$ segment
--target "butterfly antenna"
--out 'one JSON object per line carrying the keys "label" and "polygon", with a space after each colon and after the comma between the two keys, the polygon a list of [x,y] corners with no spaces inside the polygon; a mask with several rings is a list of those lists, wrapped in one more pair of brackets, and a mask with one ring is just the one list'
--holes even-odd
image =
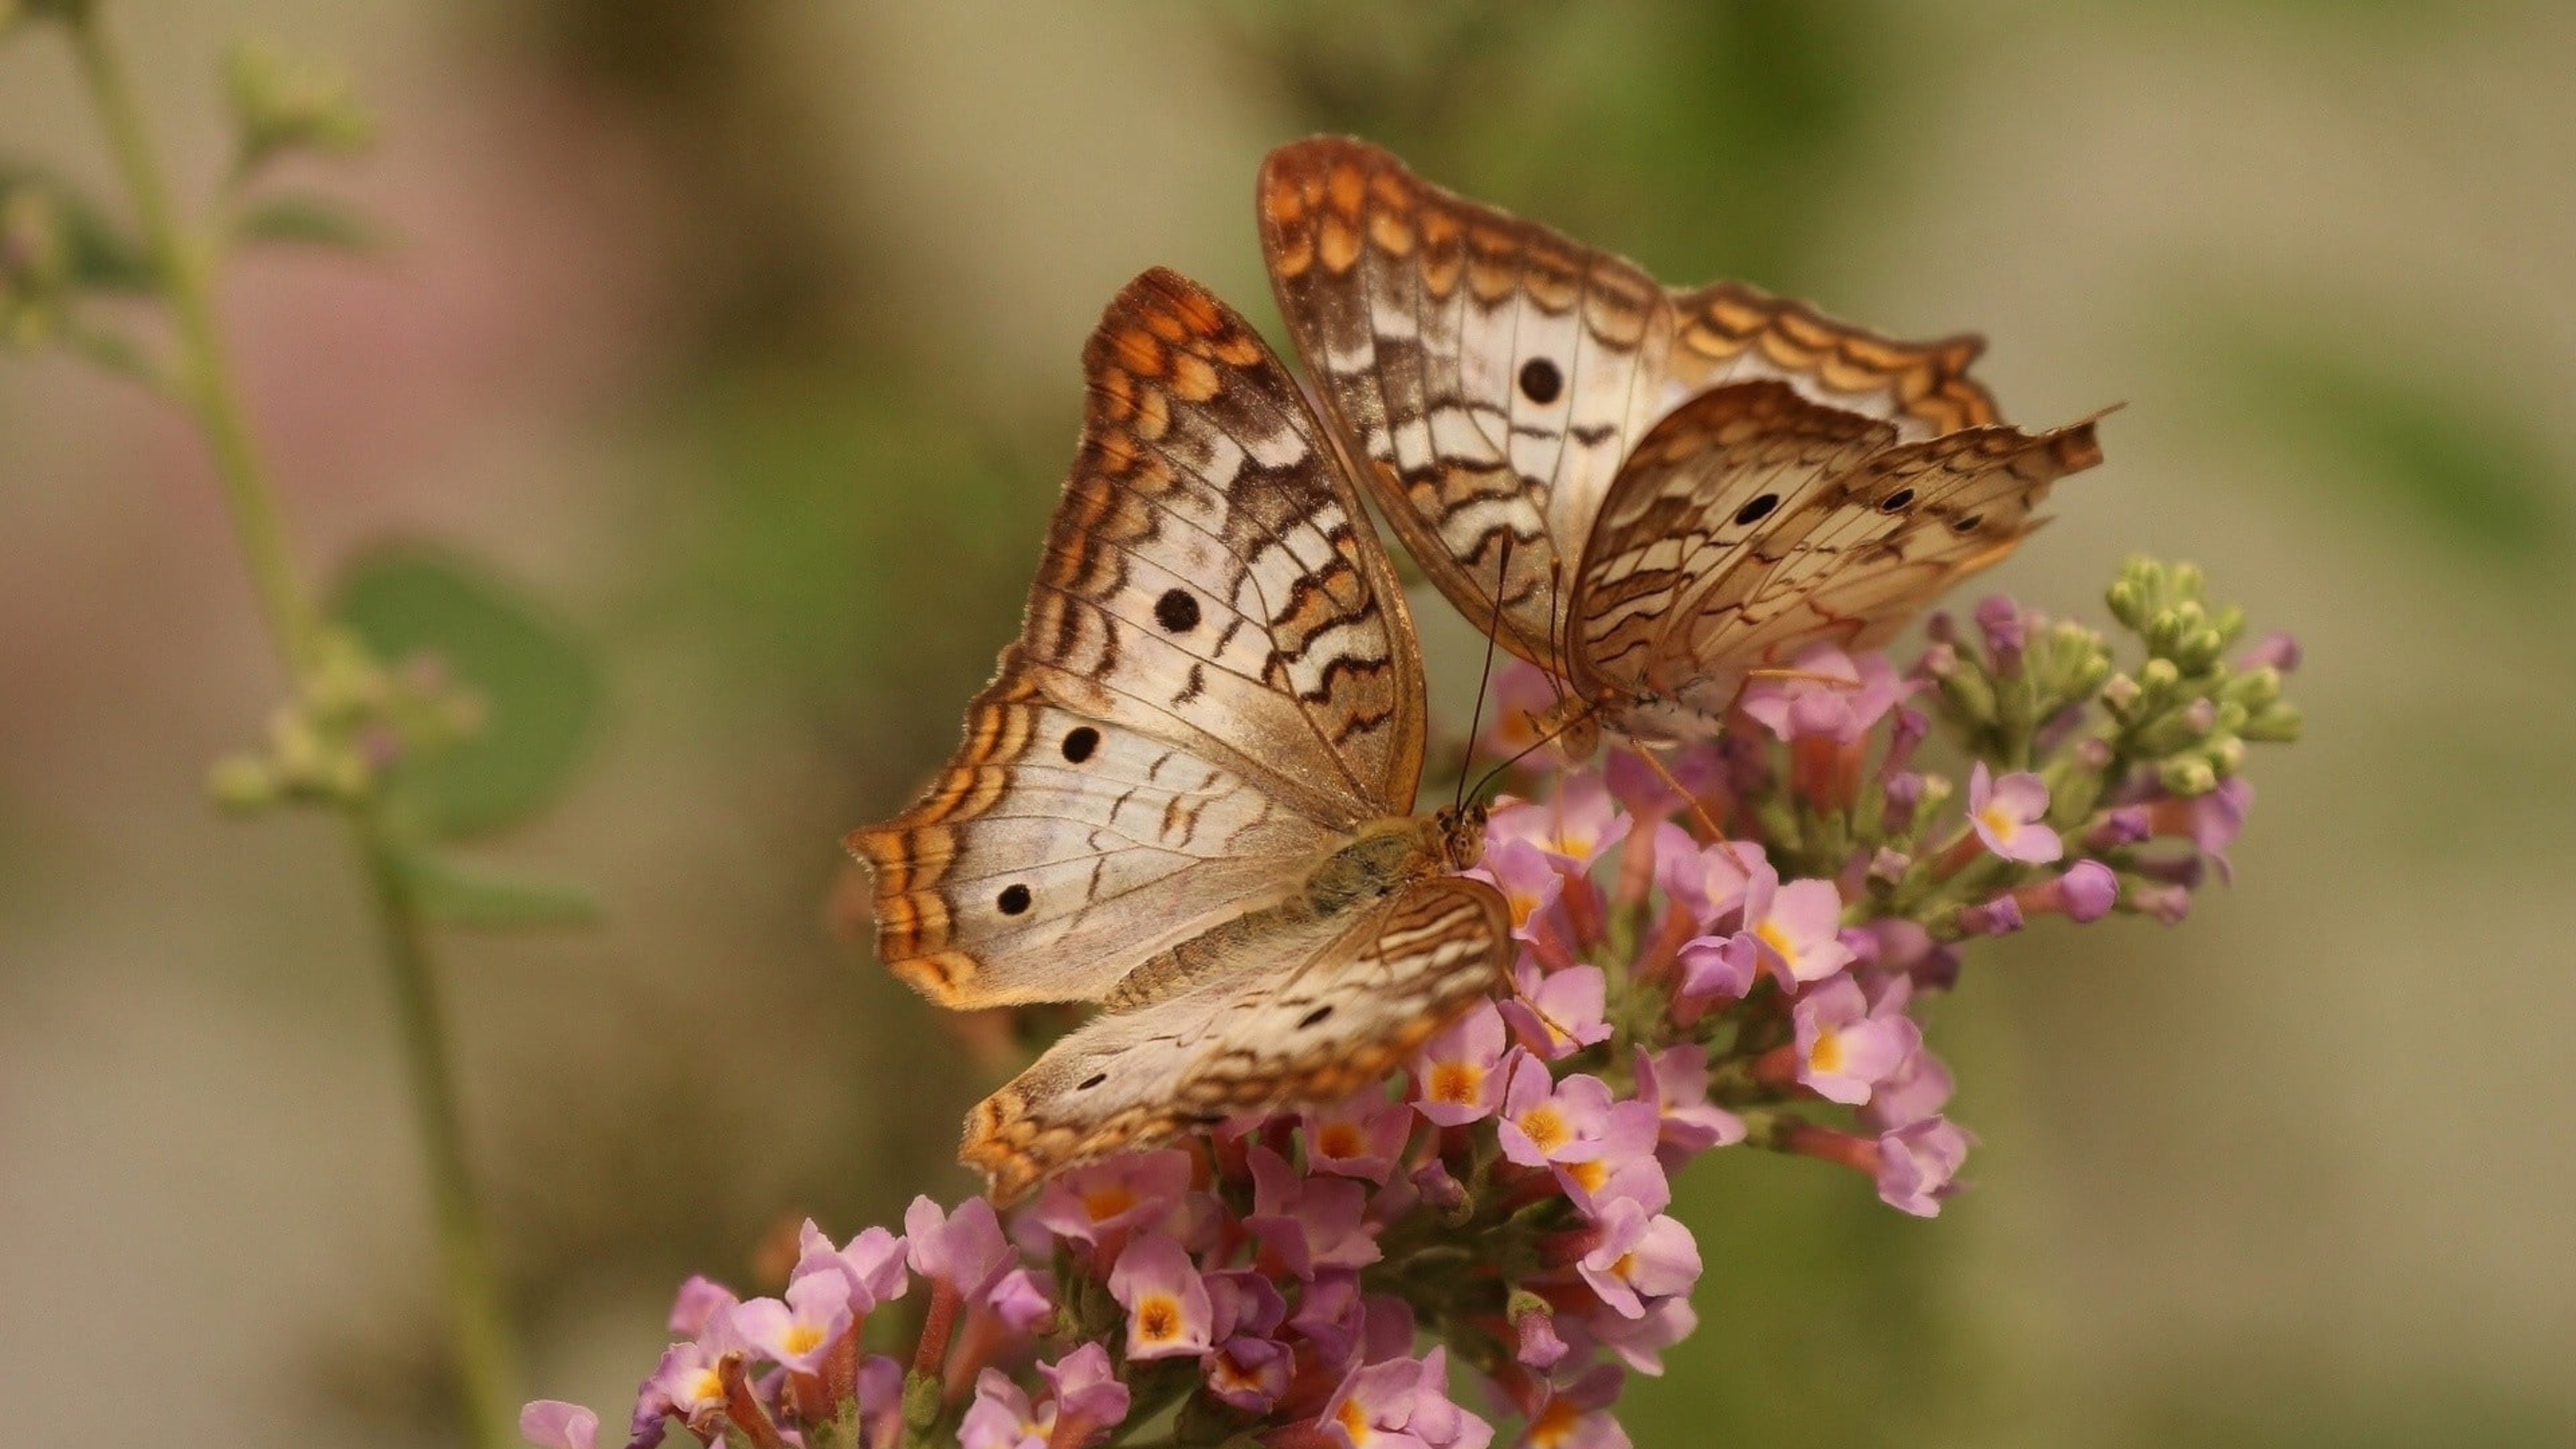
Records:
{"label": "butterfly antenna", "polygon": [[[1506,529],[1501,546],[1495,609],[1487,633],[1487,644],[1471,723],[1466,760],[1471,763],[1476,740],[1481,727],[1481,714],[1489,685],[1497,638],[1501,622],[1500,597],[1508,582],[1508,566],[1515,537]],[[1453,811],[1463,807],[1466,782],[1471,769],[1463,763],[1458,778],[1459,793],[1453,801]]]}

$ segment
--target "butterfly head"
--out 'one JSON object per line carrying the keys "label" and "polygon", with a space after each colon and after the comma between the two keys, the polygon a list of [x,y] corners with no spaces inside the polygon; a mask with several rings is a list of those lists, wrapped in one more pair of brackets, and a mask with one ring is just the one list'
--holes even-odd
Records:
{"label": "butterfly head", "polygon": [[1488,805],[1480,799],[1471,799],[1440,811],[1432,820],[1433,845],[1444,869],[1451,871],[1470,869],[1478,864],[1484,851],[1488,812]]}

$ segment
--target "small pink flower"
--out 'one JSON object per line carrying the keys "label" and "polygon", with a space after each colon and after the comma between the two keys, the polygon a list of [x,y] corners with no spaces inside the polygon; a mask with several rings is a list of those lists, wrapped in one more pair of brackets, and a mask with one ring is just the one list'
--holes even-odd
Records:
{"label": "small pink flower", "polygon": [[1768,870],[1764,847],[1754,842],[1722,841],[1702,848],[1678,827],[1667,823],[1657,829],[1656,879],[1673,901],[1688,911],[1704,932],[1714,930],[1723,919],[1740,909],[1755,876]]}
{"label": "small pink flower", "polygon": [[1525,1048],[1547,1060],[1557,1060],[1608,1038],[1612,1031],[1604,1016],[1606,1001],[1606,977],[1600,968],[1588,965],[1573,966],[1550,974],[1541,973],[1534,962],[1525,959],[1515,966],[1516,995],[1500,1003],[1499,1010]]}
{"label": "small pink flower", "polygon": [[653,1373],[641,1385],[630,1434],[630,1449],[650,1449],[664,1438],[664,1420],[675,1416],[695,1429],[721,1419],[724,1403],[724,1385],[721,1352],[698,1342],[671,1344]]}
{"label": "small pink flower", "polygon": [[1586,1333],[1636,1372],[1656,1377],[1663,1373],[1662,1351],[1688,1337],[1697,1325],[1697,1315],[1686,1296],[1676,1296],[1652,1302],[1641,1317],[1633,1320],[1607,1314],[1586,1321]]}
{"label": "small pink flower", "polygon": [[1110,1294],[1127,1310],[1127,1357],[1134,1360],[1196,1355],[1210,1348],[1213,1313],[1207,1288],[1187,1253],[1173,1240],[1157,1236],[1140,1236],[1128,1242],[1109,1278]]}
{"label": "small pink flower", "polygon": [[1806,878],[1784,884],[1765,866],[1748,885],[1744,909],[1747,931],[1762,949],[1762,958],[1782,987],[1791,988],[1830,977],[1856,959],[1853,950],[1839,939],[1842,901],[1833,881]]}
{"label": "small pink flower", "polygon": [[599,1421],[598,1414],[585,1407],[557,1400],[537,1400],[524,1405],[518,1420],[518,1430],[524,1440],[540,1449],[594,1449]]}
{"label": "small pink flower", "polygon": [[1578,1273],[1605,1305],[1622,1318],[1641,1319],[1650,1301],[1688,1293],[1703,1269],[1693,1236],[1676,1218],[1649,1211],[1631,1200],[1608,1203],[1599,1217],[1597,1243],[1578,1261]]}
{"label": "small pink flower", "polygon": [[1509,759],[1538,746],[1542,739],[1538,722],[1552,713],[1561,697],[1561,689],[1544,669],[1515,658],[1495,674],[1491,688],[1491,716],[1475,746],[1482,754],[1497,760]]}
{"label": "small pink flower", "polygon": [[2012,895],[2019,912],[2025,916],[2061,913],[2076,924],[2089,923],[2106,915],[2117,901],[2120,886],[2116,874],[2099,860],[2078,860],[2061,875],[2018,888]]}
{"label": "small pink flower", "polygon": [[984,1303],[1006,1328],[1017,1334],[1031,1333],[1049,1320],[1055,1311],[1055,1305],[1039,1275],[1023,1267],[1013,1269],[997,1280],[984,1296]]}
{"label": "small pink flower", "polygon": [[1559,941],[1570,939],[1561,917],[1565,879],[1547,855],[1528,840],[1510,839],[1489,845],[1479,866],[1462,874],[1491,883],[1504,897],[1511,911],[1514,939],[1534,942],[1544,936]]}
{"label": "small pink flower", "polygon": [[904,1295],[910,1283],[906,1270],[906,1245],[903,1239],[880,1227],[870,1226],[837,1249],[809,1218],[801,1227],[799,1256],[790,1281],[818,1272],[832,1271],[847,1279],[853,1311],[862,1313]]}
{"label": "small pink flower", "polygon": [[1567,1385],[1556,1387],[1525,1429],[1523,1443],[1531,1449],[1630,1449],[1631,1441],[1610,1412],[1623,1386],[1624,1372],[1615,1365],[1596,1364]]}
{"label": "small pink flower", "polygon": [[1584,1143],[1597,1139],[1606,1126],[1613,1093],[1599,1078],[1579,1073],[1558,1083],[1540,1060],[1525,1057],[1516,1062],[1508,1084],[1498,1134],[1503,1155],[1512,1162],[1529,1167],[1550,1166],[1566,1154],[1576,1154]]}
{"label": "small pink flower", "polygon": [[1254,1211],[1243,1224],[1294,1275],[1303,1281],[1328,1268],[1360,1268],[1379,1261],[1381,1254],[1366,1222],[1367,1191],[1360,1183],[1343,1179],[1300,1176],[1285,1159],[1266,1147],[1254,1146],[1246,1155],[1254,1181]]}
{"label": "small pink flower", "polygon": [[907,1256],[912,1269],[924,1277],[950,1285],[959,1295],[970,1297],[988,1287],[1013,1261],[1014,1255],[1001,1230],[992,1204],[980,1197],[968,1198],[952,1215],[927,1196],[917,1196],[905,1213]]}
{"label": "small pink flower", "polygon": [[1056,1416],[1054,1404],[1034,1407],[1019,1385],[998,1369],[986,1368],[979,1374],[973,1399],[966,1409],[958,1427],[959,1449],[1046,1449]]}
{"label": "small pink flower", "polygon": [[1086,1342],[1053,1363],[1041,1363],[1037,1370],[1050,1386],[1055,1427],[1070,1431],[1055,1435],[1056,1440],[1078,1444],[1124,1421],[1132,1404],[1129,1388],[1115,1377],[1106,1349],[1096,1342]]}
{"label": "small pink flower", "polygon": [[1691,800],[1707,799],[1724,785],[1724,769],[1714,745],[1704,742],[1656,755],[1656,765],[1649,765],[1637,750],[1619,749],[1611,753],[1603,770],[1611,792],[1639,822],[1661,822],[1689,802],[1672,788],[1676,782]]}
{"label": "small pink flower", "polygon": [[1305,1110],[1301,1115],[1307,1170],[1364,1179],[1384,1185],[1409,1142],[1413,1125],[1413,1112],[1405,1103],[1390,1102],[1375,1088],[1330,1107]]}
{"label": "small pink flower", "polygon": [[694,1338],[701,1334],[716,1315],[739,1301],[737,1295],[723,1285],[701,1275],[693,1275],[683,1283],[676,1296],[668,1321],[669,1332],[683,1337]]}
{"label": "small pink flower", "polygon": [[1956,1191],[1956,1174],[1968,1151],[1968,1135],[1942,1117],[1931,1117],[1882,1133],[1877,1142],[1879,1163],[1876,1179],[1879,1196],[1892,1207],[1913,1215],[1927,1217],[1938,1214],[1940,1200]]}
{"label": "small pink flower", "polygon": [[1422,1359],[1398,1358],[1357,1368],[1342,1381],[1317,1420],[1336,1443],[1351,1449],[1486,1449],[1493,1437],[1493,1427],[1447,1398],[1445,1348],[1435,1348]]}
{"label": "small pink flower", "polygon": [[1225,1339],[1204,1362],[1203,1372],[1207,1389],[1213,1396],[1233,1407],[1255,1413],[1267,1413],[1288,1392],[1294,1373],[1294,1353],[1287,1345],[1265,1338],[1246,1335]]}
{"label": "small pink flower", "polygon": [[1901,993],[1893,1010],[1873,1011],[1859,985],[1846,975],[1819,985],[1801,996],[1792,1008],[1799,1081],[1825,1099],[1850,1105],[1867,1102],[1877,1084],[1888,1079],[1921,1046],[1921,1030],[1903,1013]]}
{"label": "small pink flower", "polygon": [[1576,770],[1561,776],[1548,802],[1518,801],[1492,811],[1487,829],[1488,853],[1511,841],[1525,841],[1536,847],[1565,874],[1582,875],[1625,838],[1632,824],[1612,796],[1604,776],[1593,770]]}
{"label": "small pink flower", "polygon": [[1704,1046],[1685,1042],[1656,1053],[1639,1052],[1635,1062],[1638,1099],[1655,1104],[1659,1114],[1659,1153],[1668,1169],[1677,1167],[1681,1158],[1715,1146],[1731,1145],[1743,1140],[1747,1131],[1740,1117],[1708,1101],[1710,1075]]}
{"label": "small pink flower", "polygon": [[1439,1126],[1458,1126],[1490,1116],[1500,1104],[1504,1079],[1506,1036],[1504,1020],[1491,1002],[1481,1002],[1425,1043],[1413,1069],[1417,1093],[1415,1109]]}
{"label": "small pink flower", "polygon": [[1320,1272],[1302,1287],[1297,1306],[1286,1324],[1289,1333],[1310,1343],[1319,1362],[1338,1364],[1351,1357],[1360,1343],[1364,1314],[1357,1273],[1346,1270]]}
{"label": "small pink flower", "polygon": [[1782,740],[1825,735],[1845,744],[1856,743],[1916,686],[1900,678],[1881,652],[1868,651],[1854,657],[1831,645],[1818,644],[1798,654],[1791,668],[1806,677],[1783,679],[1766,677],[1752,680],[1740,695],[1739,708]]}
{"label": "small pink flower", "polygon": [[1190,1154],[1177,1148],[1115,1157],[1067,1171],[1048,1183],[1030,1210],[1036,1222],[1058,1237],[1094,1244],[1119,1231],[1160,1223],[1178,1207],[1190,1186],[1193,1168]]}
{"label": "small pink flower", "polygon": [[1556,1330],[1553,1312],[1542,1306],[1511,1314],[1515,1337],[1515,1360],[1531,1368],[1543,1370],[1551,1369],[1563,1360],[1571,1350]]}
{"label": "small pink flower", "polygon": [[816,1272],[790,1282],[784,1300],[764,1297],[746,1300],[727,1310],[732,1337],[755,1355],[796,1373],[817,1374],[829,1347],[851,1327],[851,1283],[837,1272]]}
{"label": "small pink flower", "polygon": [[2044,823],[2050,797],[2046,785],[2035,773],[2016,772],[1994,780],[1982,760],[1972,766],[1968,804],[1971,823],[1980,841],[1999,858],[2025,863],[2046,863],[2062,857],[2063,845],[2058,833]]}
{"label": "small pink flower", "polygon": [[1696,1021],[1709,1005],[1720,999],[1740,1000],[1749,994],[1760,972],[1763,957],[1759,941],[1750,934],[1739,932],[1729,936],[1698,936],[1682,943],[1675,956],[1680,975],[1675,985],[1674,1010],[1675,1020],[1686,1027]]}
{"label": "small pink flower", "polygon": [[1876,1087],[1858,1113],[1863,1126],[1880,1133],[1938,1116],[1954,1092],[1954,1079],[1944,1063],[1926,1048],[1919,1048]]}

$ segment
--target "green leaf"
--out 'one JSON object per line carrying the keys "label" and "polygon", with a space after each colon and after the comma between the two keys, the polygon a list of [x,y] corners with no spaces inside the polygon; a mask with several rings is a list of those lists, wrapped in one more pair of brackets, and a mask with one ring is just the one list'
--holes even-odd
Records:
{"label": "green leaf", "polygon": [[334,611],[389,665],[425,654],[438,660],[459,684],[481,696],[486,720],[483,730],[451,749],[399,765],[388,784],[392,800],[421,830],[450,839],[484,835],[518,823],[538,812],[563,789],[589,745],[603,707],[604,685],[595,662],[570,630],[480,565],[443,551],[410,545],[383,549],[352,566],[335,592]]}
{"label": "green leaf", "polygon": [[426,916],[439,924],[488,931],[575,928],[596,925],[603,914],[597,898],[586,889],[569,883],[532,879],[465,866],[426,851],[409,854],[404,865],[419,907]]}
{"label": "green leaf", "polygon": [[49,204],[65,255],[64,280],[75,289],[120,293],[151,291],[158,286],[158,271],[145,248],[125,228],[76,187],[51,171],[8,158],[0,158],[0,198],[21,190],[42,194]]}
{"label": "green leaf", "polygon": [[2555,578],[2576,529],[2554,491],[2565,471],[2549,445],[2518,417],[2444,377],[2394,369],[2364,346],[2338,347],[2329,342],[2257,339],[2239,347],[2246,399],[2275,431],[2300,436],[2333,464],[2340,494],[2359,506],[2375,509],[2420,538],[2472,562]]}
{"label": "green leaf", "polygon": [[323,247],[355,253],[374,253],[382,248],[382,235],[375,225],[340,203],[325,197],[299,193],[280,193],[261,197],[244,206],[233,221],[232,236],[237,242],[280,243]]}

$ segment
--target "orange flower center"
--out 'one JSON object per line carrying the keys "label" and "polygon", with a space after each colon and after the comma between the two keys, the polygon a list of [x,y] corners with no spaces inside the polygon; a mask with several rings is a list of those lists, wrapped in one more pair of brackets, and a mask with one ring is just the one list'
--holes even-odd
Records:
{"label": "orange flower center", "polygon": [[1430,1095],[1436,1101],[1458,1105],[1472,1105],[1482,1094],[1485,1072],[1483,1068],[1471,1062],[1438,1062],[1433,1068],[1430,1084]]}
{"label": "orange flower center", "polygon": [[1099,1184],[1085,1190],[1081,1199],[1085,1213],[1095,1224],[1129,1210],[1138,1200],[1133,1191],[1123,1183],[1113,1181]]}
{"label": "orange flower center", "polygon": [[1137,1332],[1140,1337],[1151,1343],[1166,1342],[1178,1337],[1182,1317],[1177,1301],[1168,1295],[1154,1295],[1144,1298],[1138,1305],[1136,1311]]}
{"label": "orange flower center", "polygon": [[1543,1152],[1550,1151],[1569,1140],[1571,1133],[1559,1109],[1551,1103],[1538,1106],[1521,1115],[1517,1123],[1526,1136]]}
{"label": "orange flower center", "polygon": [[1318,1136],[1317,1149],[1326,1156],[1344,1158],[1356,1156],[1364,1145],[1361,1133],[1355,1125],[1347,1122],[1333,1122],[1324,1125]]}

